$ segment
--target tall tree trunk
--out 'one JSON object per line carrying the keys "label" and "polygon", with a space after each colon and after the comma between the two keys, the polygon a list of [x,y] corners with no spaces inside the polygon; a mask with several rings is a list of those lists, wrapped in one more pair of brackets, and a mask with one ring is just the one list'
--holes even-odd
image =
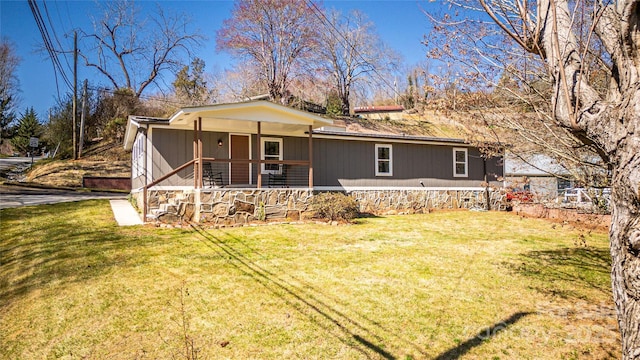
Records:
{"label": "tall tree trunk", "polygon": [[[640,359],[640,186],[637,180],[640,176],[640,144],[636,139],[633,143],[619,149],[620,153],[613,171],[612,202],[613,200],[612,223],[610,230],[610,246],[612,261],[612,281],[613,295],[618,314],[618,321],[621,333],[623,359]],[[638,117],[632,121],[638,122]]]}
{"label": "tall tree trunk", "polygon": [[342,105],[341,110],[342,108],[342,115],[347,116],[351,115],[350,114],[350,104],[349,97],[350,96],[346,95],[342,97],[341,101]]}

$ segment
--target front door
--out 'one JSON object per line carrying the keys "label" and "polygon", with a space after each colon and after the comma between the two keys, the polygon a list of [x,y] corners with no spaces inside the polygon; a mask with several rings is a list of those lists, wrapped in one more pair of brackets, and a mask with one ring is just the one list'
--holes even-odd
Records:
{"label": "front door", "polygon": [[[250,159],[250,136],[246,135],[230,135],[230,159]],[[250,164],[244,163],[231,163],[230,178],[230,184],[250,184]]]}

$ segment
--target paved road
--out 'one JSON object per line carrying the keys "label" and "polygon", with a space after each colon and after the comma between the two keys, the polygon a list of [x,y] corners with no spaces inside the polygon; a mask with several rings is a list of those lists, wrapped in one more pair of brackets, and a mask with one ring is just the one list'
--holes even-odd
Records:
{"label": "paved road", "polygon": [[[19,165],[30,165],[32,161],[30,157],[11,157],[7,158],[0,158],[0,172],[10,169]],[[40,159],[41,158],[37,157],[35,159],[34,157],[34,162]]]}
{"label": "paved road", "polygon": [[[20,186],[6,185],[0,185],[0,209],[12,207],[26,206],[93,199],[121,199],[126,198],[126,194],[118,193],[94,192],[86,192],[66,190],[32,188]],[[13,157],[9,158],[0,158],[0,172],[12,177],[19,176],[31,163],[31,158],[23,157]]]}
{"label": "paved road", "polygon": [[21,186],[4,185],[0,185],[0,209],[15,207],[48,204],[63,202],[68,202],[95,199],[125,199],[127,195],[122,193],[90,192],[80,192],[65,190],[29,188]]}

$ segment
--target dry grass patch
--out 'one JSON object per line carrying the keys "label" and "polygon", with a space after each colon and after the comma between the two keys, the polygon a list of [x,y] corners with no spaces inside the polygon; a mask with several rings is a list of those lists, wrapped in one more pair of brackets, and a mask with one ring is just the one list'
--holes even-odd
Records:
{"label": "dry grass patch", "polygon": [[122,177],[130,177],[130,162],[125,160],[116,161],[104,160],[59,160],[55,161],[42,161],[36,164],[33,169],[28,172],[26,179],[28,182],[52,186],[65,187],[81,187],[83,176],[99,176]]}
{"label": "dry grass patch", "polygon": [[[106,201],[86,202],[2,210],[2,235],[0,242],[0,338],[5,358],[187,358],[188,350],[200,358],[401,359],[531,359],[616,358],[618,342],[609,285],[607,234],[557,226],[541,220],[524,219],[505,213],[440,212],[424,215],[361,219],[354,225],[331,227],[319,225],[283,225],[216,230],[192,229],[120,228],[115,225]],[[575,241],[583,235],[587,245]]]}

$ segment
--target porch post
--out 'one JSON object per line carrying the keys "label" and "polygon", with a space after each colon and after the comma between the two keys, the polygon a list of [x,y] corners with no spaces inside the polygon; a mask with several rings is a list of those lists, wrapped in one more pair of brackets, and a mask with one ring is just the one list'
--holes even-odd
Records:
{"label": "porch post", "polygon": [[261,144],[261,123],[259,120],[257,123],[257,156],[258,160],[257,173],[257,187],[259,190],[262,186],[262,170],[261,172],[262,164],[262,158],[261,151],[262,153]]}
{"label": "porch post", "polygon": [[143,199],[143,223],[147,222],[147,216],[148,208],[147,204],[148,196],[147,191],[148,193],[148,175],[147,171],[148,155],[148,139],[149,125],[147,124],[145,128],[144,135],[144,163],[143,161],[144,167],[144,176]]}
{"label": "porch post", "polygon": [[309,184],[309,188],[312,189],[313,187],[313,150],[312,125],[309,125],[309,129],[308,131],[309,135],[308,142],[309,151],[308,149],[309,157],[309,175],[308,173],[309,178],[308,180]]}
{"label": "porch post", "polygon": [[199,170],[198,183],[198,187],[199,189],[203,187],[202,171],[203,167],[203,154],[202,133],[202,119],[200,116],[198,119],[198,166]]}
{"label": "porch post", "polygon": [[193,149],[194,171],[194,189],[198,187],[198,180],[197,180],[199,177],[198,164],[196,160],[198,159],[198,150],[197,143],[198,139],[197,135],[197,121],[194,120],[194,130],[193,145]]}

